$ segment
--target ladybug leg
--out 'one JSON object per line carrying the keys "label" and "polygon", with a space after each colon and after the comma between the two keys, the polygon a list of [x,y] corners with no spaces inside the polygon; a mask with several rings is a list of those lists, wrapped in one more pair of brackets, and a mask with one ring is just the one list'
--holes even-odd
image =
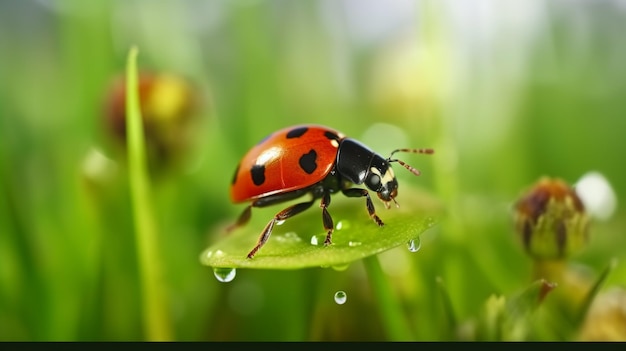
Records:
{"label": "ladybug leg", "polygon": [[301,196],[307,192],[306,188],[301,190],[294,191],[287,193],[274,195],[261,198],[257,199],[246,207],[241,214],[235,223],[232,224],[226,228],[226,231],[229,232],[233,230],[246,224],[250,220],[251,216],[251,209],[254,207],[263,207],[271,205],[285,201],[291,200]]}
{"label": "ladybug leg", "polygon": [[290,206],[276,214],[274,218],[270,220],[264,229],[259,238],[255,247],[248,253],[247,257],[252,258],[261,247],[266,243],[270,236],[274,226],[276,222],[283,221],[309,208],[314,202],[314,200],[310,200],[312,201],[300,203]]}
{"label": "ladybug leg", "polygon": [[366,189],[356,188],[351,188],[347,189],[342,189],[343,194],[348,197],[366,197],[366,204],[367,210],[371,218],[375,221],[378,226],[383,226],[384,224],[382,220],[376,215],[374,206],[368,191]]}
{"label": "ladybug leg", "polygon": [[324,245],[327,246],[331,244],[331,238],[334,226],[333,220],[328,211],[327,208],[329,206],[331,197],[330,198],[330,193],[326,192],[323,196],[320,205],[322,209],[322,216],[324,228],[327,232],[326,239],[325,237]]}
{"label": "ladybug leg", "polygon": [[251,216],[251,209],[254,205],[252,204],[246,207],[239,217],[236,222],[227,227],[225,231],[230,232],[235,229],[244,225],[250,220]]}

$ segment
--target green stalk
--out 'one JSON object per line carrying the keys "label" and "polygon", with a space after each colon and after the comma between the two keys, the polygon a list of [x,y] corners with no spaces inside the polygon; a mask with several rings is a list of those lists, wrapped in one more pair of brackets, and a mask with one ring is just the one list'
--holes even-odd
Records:
{"label": "green stalk", "polygon": [[139,100],[137,62],[138,48],[132,47],[129,53],[126,70],[126,116],[129,179],[133,214],[135,225],[136,242],[142,297],[144,326],[147,339],[152,341],[172,339],[171,323],[169,318],[162,280],[156,228],[152,213],[150,195],[150,187],[148,174],[141,112]]}
{"label": "green stalk", "polygon": [[403,314],[401,306],[398,300],[394,295],[389,283],[386,278],[385,274],[382,269],[379,261],[377,255],[373,255],[363,259],[365,269],[369,278],[371,286],[379,306],[383,325],[387,328],[386,333],[391,341],[409,341],[415,339],[407,322],[406,316]]}

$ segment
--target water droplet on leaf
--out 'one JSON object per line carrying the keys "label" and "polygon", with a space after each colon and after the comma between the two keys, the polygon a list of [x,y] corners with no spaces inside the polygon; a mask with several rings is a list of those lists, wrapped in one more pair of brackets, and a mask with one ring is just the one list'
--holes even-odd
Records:
{"label": "water droplet on leaf", "polygon": [[292,243],[290,244],[301,242],[301,239],[296,232],[290,231],[292,232],[288,232],[283,235],[277,235],[276,237],[276,241],[283,243]]}
{"label": "water droplet on leaf", "polygon": [[434,218],[430,217],[427,217],[425,221],[426,221],[426,226],[429,228],[433,227],[435,223],[435,222]]}
{"label": "water droplet on leaf", "polygon": [[326,237],[326,234],[321,234],[317,235],[314,235],[312,236],[310,241],[311,245],[317,246],[319,245],[323,245]]}
{"label": "water droplet on leaf", "polygon": [[336,227],[335,225],[336,230],[348,229],[350,226],[350,222],[346,220],[341,220],[337,222]]}
{"label": "water droplet on leaf", "polygon": [[314,235],[312,236],[310,241],[311,245],[317,246],[318,244],[318,239],[316,235]]}

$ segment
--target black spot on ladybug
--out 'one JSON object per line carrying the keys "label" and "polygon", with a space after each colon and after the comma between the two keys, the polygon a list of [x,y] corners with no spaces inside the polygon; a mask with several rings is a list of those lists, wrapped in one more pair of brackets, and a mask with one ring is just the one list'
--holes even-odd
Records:
{"label": "black spot on ladybug", "polygon": [[240,167],[240,164],[238,164],[235,171],[232,179],[232,183],[230,184],[235,184],[237,179],[237,175],[239,171]]}
{"label": "black spot on ladybug", "polygon": [[316,162],[317,156],[317,154],[315,150],[311,150],[311,151],[307,153],[302,155],[299,160],[299,164],[300,166],[307,174],[311,174],[316,170],[317,166]]}
{"label": "black spot on ladybug", "polygon": [[309,128],[307,127],[300,127],[291,130],[287,133],[286,138],[288,139],[301,137]]}
{"label": "black spot on ladybug", "polygon": [[253,183],[258,186],[263,184],[265,181],[265,166],[263,165],[254,165],[251,169],[251,175]]}
{"label": "black spot on ladybug", "polygon": [[328,139],[333,140],[339,140],[340,138],[338,134],[329,131],[325,131],[327,132],[324,132],[324,136]]}

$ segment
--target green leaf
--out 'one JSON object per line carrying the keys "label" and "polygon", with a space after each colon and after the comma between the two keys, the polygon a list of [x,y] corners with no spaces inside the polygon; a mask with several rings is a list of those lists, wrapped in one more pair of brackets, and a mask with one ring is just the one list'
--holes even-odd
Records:
{"label": "green leaf", "polygon": [[480,318],[476,334],[476,340],[503,341],[517,341],[526,340],[529,329],[533,322],[533,315],[536,310],[544,300],[547,294],[551,292],[556,286],[556,284],[541,279],[534,282],[523,291],[509,298],[501,295],[493,295],[488,298],[486,302]]}
{"label": "green leaf", "polygon": [[537,307],[541,305],[547,295],[558,285],[552,282],[549,282],[544,279],[540,279],[535,281],[521,293],[511,298],[507,306],[507,313],[510,318],[525,318],[534,312]]}
{"label": "green leaf", "polygon": [[[387,210],[380,202],[376,203],[377,213],[386,224],[382,227],[377,226],[367,213],[364,199],[345,198],[340,195],[334,196],[329,211],[334,220],[335,226],[331,245],[324,246],[325,233],[322,223],[321,211],[315,206],[275,227],[270,238],[251,260],[247,258],[247,254],[254,246],[267,221],[271,219],[272,214],[261,221],[252,221],[245,226],[237,229],[205,250],[201,255],[200,260],[205,265],[216,268],[289,269],[298,269],[310,267],[341,267],[353,262],[407,243],[411,240],[417,240],[422,233],[436,224],[441,212],[439,204],[432,196],[405,186],[402,189],[399,208],[392,207]],[[285,208],[288,204],[280,204],[271,207],[277,212]],[[258,217],[256,211],[268,212],[263,209],[252,208],[253,217]]]}
{"label": "green leaf", "polygon": [[436,277],[436,283],[438,288],[442,299],[443,305],[443,313],[448,323],[447,327],[444,331],[445,335],[444,339],[449,340],[453,338],[455,334],[455,332],[458,328],[458,324],[451,297],[447,287],[441,277]]}
{"label": "green leaf", "polygon": [[583,322],[584,319],[587,314],[592,303],[609,274],[614,270],[618,263],[618,259],[613,258],[605,268],[600,275],[588,293],[579,311],[576,322],[579,324]]}

